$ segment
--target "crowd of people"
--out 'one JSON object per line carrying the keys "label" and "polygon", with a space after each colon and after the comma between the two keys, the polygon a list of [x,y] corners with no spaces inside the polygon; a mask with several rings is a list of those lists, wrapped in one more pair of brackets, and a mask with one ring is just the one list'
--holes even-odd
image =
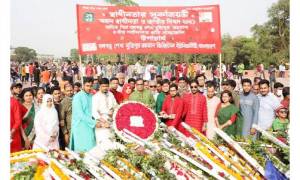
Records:
{"label": "crowd of people", "polygon": [[[95,63],[89,62],[85,64],[82,64],[80,68],[77,62],[66,61],[66,62],[62,64],[47,62],[40,65],[36,62],[19,64],[15,63],[12,63],[11,68],[11,79],[14,83],[19,80],[23,83],[30,82],[31,86],[33,81],[37,83],[37,87],[41,83],[45,85],[56,79],[58,73],[63,73],[63,76],[71,82],[75,81],[79,81],[81,77],[98,77],[99,80],[102,77],[106,77],[109,79],[116,76],[118,72],[124,73],[126,77],[141,78],[145,80],[151,80],[155,79],[156,75],[160,75],[164,79],[178,78],[183,76],[192,79],[196,77],[196,75],[209,73],[212,74],[213,80],[217,85],[221,77],[227,79],[237,79],[241,80],[241,78],[249,73],[245,71],[245,65],[242,63],[221,64],[221,69],[219,64],[215,63],[206,65],[199,63],[190,63],[182,62],[176,63],[173,61],[165,63],[158,62],[154,63],[151,61],[144,63],[139,60],[134,64],[127,64],[120,61],[113,63],[110,61],[103,61],[103,63]],[[266,71],[262,63],[256,65],[255,76],[267,79],[267,74],[272,88],[276,80],[277,77],[282,78],[286,77],[287,64],[282,62],[276,66],[272,62]]]}
{"label": "crowd of people", "polygon": [[[143,67],[139,61],[134,65],[128,65],[120,62],[115,64],[110,63],[94,65],[90,62],[80,68],[75,62],[67,61],[61,67],[54,63],[47,63],[40,65],[36,62],[21,66],[21,71],[17,71],[14,65],[11,69],[12,73],[11,96],[11,152],[37,148],[43,146],[53,149],[64,149],[68,147],[77,152],[92,152],[108,149],[113,146],[114,136],[112,129],[112,117],[119,104],[128,101],[140,102],[157,113],[160,121],[165,123],[171,131],[174,127],[187,136],[191,135],[181,126],[180,122],[184,122],[206,135],[210,139],[215,138],[214,128],[219,128],[232,136],[252,136],[258,139],[259,135],[252,127],[253,124],[258,124],[262,129],[271,131],[282,141],[287,142],[289,119],[289,87],[286,87],[271,76],[269,80],[265,79],[265,75],[257,74],[253,81],[245,76],[243,64],[238,64],[233,74],[236,78],[230,76],[230,72],[221,70],[225,77],[218,88],[220,74],[218,65],[213,65],[209,68],[203,65],[182,63],[176,64],[171,62],[169,66],[154,65],[151,61]],[[212,70],[213,76],[209,78],[204,74],[208,70]],[[18,83],[16,72],[20,72],[21,77]],[[270,75],[274,72],[271,68]]]}

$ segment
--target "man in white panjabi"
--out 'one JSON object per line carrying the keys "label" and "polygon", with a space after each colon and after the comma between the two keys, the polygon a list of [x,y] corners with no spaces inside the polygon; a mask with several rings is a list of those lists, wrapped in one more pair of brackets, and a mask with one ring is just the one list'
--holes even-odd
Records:
{"label": "man in white panjabi", "polygon": [[45,147],[51,149],[59,149],[58,135],[59,131],[59,125],[58,114],[54,106],[53,101],[53,97],[48,94],[44,94],[42,104],[40,109],[36,115],[34,121],[34,126],[36,134],[36,137],[34,141],[33,148],[34,149],[36,149]]}
{"label": "man in white panjabi", "polygon": [[98,79],[102,77],[102,65],[100,64],[98,64],[96,68],[97,76]]}
{"label": "man in white panjabi", "polygon": [[137,78],[141,78],[143,73],[143,68],[139,61],[140,60],[138,60],[135,65],[134,69],[137,74]]}
{"label": "man in white panjabi", "polygon": [[215,118],[215,114],[217,107],[220,102],[220,100],[215,94],[215,87],[213,83],[211,81],[207,83],[207,96],[206,94],[207,104],[208,118],[206,134],[207,138],[211,140],[215,137],[215,133],[214,128],[216,127]]}
{"label": "man in white panjabi", "polygon": [[92,114],[93,118],[97,121],[100,121],[101,127],[95,129],[96,145],[96,147],[95,147],[89,151],[90,155],[91,155],[95,158],[100,159],[105,155],[107,150],[116,148],[116,144],[114,141],[114,134],[111,128],[112,116],[113,112],[118,105],[115,99],[113,94],[109,91],[109,80],[106,78],[102,78],[100,81],[100,88],[98,92],[93,96],[92,101]]}
{"label": "man in white panjabi", "polygon": [[145,70],[145,71],[143,79],[146,80],[150,81],[151,79],[151,69],[153,66],[151,61],[150,60],[149,64],[146,65]]}

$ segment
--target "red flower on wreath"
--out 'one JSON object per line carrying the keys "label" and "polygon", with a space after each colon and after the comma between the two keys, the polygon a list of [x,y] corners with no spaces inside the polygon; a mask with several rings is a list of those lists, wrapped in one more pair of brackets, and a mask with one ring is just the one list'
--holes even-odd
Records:
{"label": "red flower on wreath", "polygon": [[140,103],[132,102],[128,102],[126,103],[121,105],[118,110],[115,116],[115,124],[118,131],[123,131],[121,130],[126,129],[140,137],[140,138],[145,139],[149,138],[155,132],[157,124],[157,120],[155,114],[148,108],[142,104]]}

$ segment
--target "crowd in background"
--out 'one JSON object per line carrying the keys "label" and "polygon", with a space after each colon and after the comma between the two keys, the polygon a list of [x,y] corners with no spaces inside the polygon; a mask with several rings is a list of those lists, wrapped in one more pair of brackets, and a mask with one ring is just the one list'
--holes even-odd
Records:
{"label": "crowd in background", "polygon": [[[46,82],[50,82],[52,80],[56,80],[57,73],[63,73],[63,76],[67,78],[72,82],[79,81],[81,77],[98,77],[99,80],[102,76],[108,78],[115,77],[118,72],[124,73],[126,77],[141,78],[148,80],[154,80],[156,75],[161,75],[163,79],[167,79],[185,77],[192,79],[196,77],[196,75],[209,73],[215,82],[218,82],[221,76],[225,79],[237,79],[241,80],[242,76],[247,76],[247,72],[243,63],[221,64],[221,69],[219,63],[214,63],[206,65],[199,63],[185,63],[187,62],[176,63],[173,61],[168,63],[154,62],[150,61],[145,63],[145,62],[138,61],[134,64],[127,64],[120,61],[112,63],[110,60],[103,63],[94,63],[90,62],[82,64],[80,69],[78,62],[66,61],[60,64],[49,61],[50,62],[41,63],[40,65],[36,62],[19,64],[15,63],[11,63],[11,80],[14,82],[19,80],[23,83],[26,82],[34,82],[41,83],[41,73],[44,72],[44,77]],[[259,77],[266,79],[268,74],[268,79],[272,85],[276,82],[276,77],[285,78],[286,76],[287,65],[282,62],[278,65],[270,64],[269,68],[265,69],[263,63],[257,64],[255,71],[255,77]],[[52,76],[48,79],[45,77],[49,77],[49,72]]]}
{"label": "crowd in background", "polygon": [[[103,143],[114,138],[110,123],[114,112],[120,103],[128,101],[135,101],[143,103],[154,111],[165,124],[171,129],[176,128],[187,136],[191,135],[181,126],[180,122],[185,122],[204,134],[210,139],[215,138],[214,128],[219,128],[223,130],[229,135],[259,138],[259,134],[252,128],[252,124],[258,124],[262,129],[271,131],[282,141],[287,142],[289,118],[289,87],[285,87],[282,83],[275,81],[279,77],[285,77],[286,66],[281,62],[278,71],[275,65],[271,64],[266,73],[262,64],[257,65],[254,79],[248,76],[243,63],[227,65],[212,64],[208,66],[198,63],[176,63],[172,62],[167,65],[163,65],[149,61],[145,64],[139,61],[131,65],[120,62],[113,63],[109,61],[105,64],[88,62],[80,67],[76,62],[67,61],[61,64],[50,62],[40,64],[36,62],[11,66],[11,151],[15,152],[24,149],[36,148],[42,145],[50,148],[61,149],[68,147],[78,152],[101,150],[105,147]],[[221,88],[218,86],[222,76]]]}

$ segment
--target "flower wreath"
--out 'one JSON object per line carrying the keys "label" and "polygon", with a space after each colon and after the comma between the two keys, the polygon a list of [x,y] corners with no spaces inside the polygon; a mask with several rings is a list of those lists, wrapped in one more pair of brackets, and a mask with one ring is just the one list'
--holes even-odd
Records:
{"label": "flower wreath", "polygon": [[138,136],[142,139],[147,141],[153,138],[154,134],[157,130],[159,125],[158,124],[158,120],[157,116],[153,110],[149,108],[144,104],[139,102],[133,101],[128,101],[119,105],[115,111],[114,110],[113,119],[113,128],[116,134],[124,141],[130,143],[128,142],[132,142],[122,134],[122,130],[125,129],[129,130],[129,131]]}

